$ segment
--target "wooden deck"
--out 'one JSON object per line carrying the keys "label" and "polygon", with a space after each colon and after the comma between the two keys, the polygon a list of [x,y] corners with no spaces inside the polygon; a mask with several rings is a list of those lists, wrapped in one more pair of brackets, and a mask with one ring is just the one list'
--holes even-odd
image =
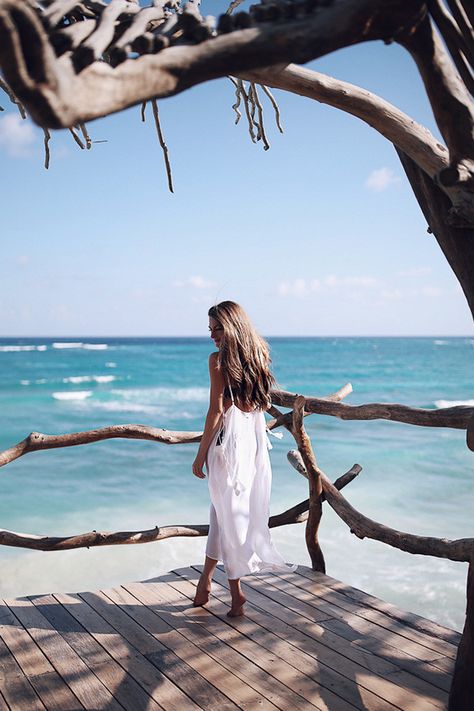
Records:
{"label": "wooden deck", "polygon": [[206,608],[190,607],[200,568],[184,568],[149,581],[98,592],[45,595],[3,601],[0,610],[0,708],[14,711],[96,709],[140,711],[146,709],[203,709],[220,711],[234,709],[306,709],[390,711],[396,709],[430,711],[445,709],[460,634],[415,615],[406,613],[389,604],[301,565],[296,573],[246,577],[247,617],[230,620],[227,616],[230,598],[224,572],[216,571],[212,600]]}

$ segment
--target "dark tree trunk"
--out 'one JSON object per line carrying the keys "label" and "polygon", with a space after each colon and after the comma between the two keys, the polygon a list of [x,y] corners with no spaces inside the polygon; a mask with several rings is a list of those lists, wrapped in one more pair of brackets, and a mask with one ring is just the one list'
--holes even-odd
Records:
{"label": "dark tree trunk", "polygon": [[452,204],[446,195],[425,172],[420,169],[409,157],[400,150],[396,149],[406,174],[431,231],[435,237],[442,251],[460,283],[467,300],[471,313],[474,319],[474,226],[455,226],[451,224],[454,218],[449,214]]}
{"label": "dark tree trunk", "polygon": [[472,711],[474,708],[474,560],[471,560],[469,565],[467,585],[467,603],[465,624],[457,655],[449,700],[448,711]]}

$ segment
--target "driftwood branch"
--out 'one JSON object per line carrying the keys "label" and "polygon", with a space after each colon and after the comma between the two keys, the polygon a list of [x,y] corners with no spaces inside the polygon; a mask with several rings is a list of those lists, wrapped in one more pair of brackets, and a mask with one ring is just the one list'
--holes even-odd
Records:
{"label": "driftwood branch", "polygon": [[[336,417],[345,420],[370,420],[381,419],[421,426],[440,427],[447,427],[457,429],[466,429],[470,419],[474,414],[474,407],[466,406],[459,406],[447,408],[433,409],[412,408],[408,406],[397,404],[374,403],[352,406],[337,402],[333,402],[328,399],[305,397],[305,412],[314,413]],[[278,406],[292,408],[298,395],[286,391],[276,390],[272,392],[272,402]]]}
{"label": "driftwood branch", "polygon": [[[202,432],[171,431],[166,429],[136,424],[125,424],[123,425],[116,425],[80,432],[58,435],[50,435],[37,432],[33,432],[20,442],[0,453],[0,467],[5,465],[24,455],[35,451],[72,446],[83,445],[114,438],[147,440],[169,444],[197,443],[201,440]],[[338,401],[352,392],[352,386],[347,384],[338,391],[326,397],[331,401]],[[273,419],[269,424],[269,428],[273,429],[279,425]]]}
{"label": "driftwood branch", "polygon": [[57,435],[50,435],[34,432],[14,446],[0,453],[0,466],[3,466],[25,454],[35,451],[88,444],[108,439],[118,438],[147,440],[169,444],[194,443],[201,440],[202,432],[172,431],[143,425],[127,424],[125,425],[115,425],[88,431]]}
{"label": "driftwood branch", "polygon": [[474,695],[474,676],[472,672],[474,667],[474,556],[469,563],[467,582],[467,594],[466,617],[462,636],[458,648],[449,700],[448,711],[472,711]]}
{"label": "driftwood branch", "polygon": [[[64,550],[77,548],[105,546],[110,545],[128,545],[153,542],[173,537],[196,537],[208,535],[209,526],[205,524],[189,525],[163,526],[141,531],[107,532],[94,531],[73,536],[61,537],[41,536],[19,533],[0,529],[0,545],[47,551]],[[309,501],[306,500],[281,513],[270,517],[268,523],[270,528],[299,523],[306,521]],[[351,470],[334,481],[334,486],[339,489],[348,484],[353,478]]]}
{"label": "driftwood branch", "polygon": [[298,396],[295,401],[293,412],[293,425],[292,430],[307,473],[309,485],[309,513],[305,533],[306,544],[311,560],[313,569],[325,574],[325,560],[319,542],[318,533],[322,515],[322,486],[316,461],[310,441],[303,424],[305,401],[304,396]]}
{"label": "driftwood branch", "polygon": [[343,521],[348,525],[352,533],[361,539],[368,538],[382,542],[409,553],[427,555],[458,561],[468,562],[474,555],[474,538],[451,540],[415,535],[393,529],[371,519],[357,511],[334,486],[323,471],[319,469],[323,490],[326,495],[326,500]]}
{"label": "driftwood branch", "polygon": [[200,42],[170,46],[153,55],[149,54],[125,61],[115,68],[103,62],[95,61],[81,72],[75,73],[85,62],[83,54],[88,53],[87,62],[104,50],[104,36],[110,36],[109,23],[104,22],[74,52],[76,67],[68,54],[57,58],[42,22],[32,5],[21,0],[0,0],[0,64],[9,85],[39,124],[50,128],[67,127],[112,113],[149,99],[173,95],[204,81],[282,62],[303,63],[345,46],[376,39],[389,39],[402,30],[409,32],[417,25],[422,15],[420,11],[421,3],[416,2],[409,8],[400,0],[340,0],[336,2],[317,2],[309,15],[276,22],[263,6],[250,20],[255,26],[244,29],[235,29],[239,16],[225,15],[227,26],[220,24],[220,35]]}

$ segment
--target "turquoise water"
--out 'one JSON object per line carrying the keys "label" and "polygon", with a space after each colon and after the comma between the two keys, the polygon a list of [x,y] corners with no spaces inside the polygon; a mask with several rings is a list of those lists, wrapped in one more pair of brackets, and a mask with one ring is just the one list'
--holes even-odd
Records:
{"label": "turquoise water", "polygon": [[[81,339],[0,339],[0,449],[8,448],[34,430],[50,434],[70,432],[123,423],[138,423],[178,430],[202,430],[208,397],[207,357],[213,346],[208,339]],[[32,453],[9,464],[0,471],[0,526],[5,529],[43,535],[69,535],[95,530],[133,530],[168,524],[207,523],[209,501],[206,483],[192,476],[190,471],[197,445],[166,445],[141,441],[111,440],[91,445]],[[305,420],[321,468],[333,479],[358,462],[364,470],[344,492],[353,505],[373,519],[408,532],[452,538],[473,536],[474,458],[465,445],[465,431],[417,427],[383,421],[351,422],[313,415]],[[474,405],[473,371],[474,338],[269,338],[275,375],[281,388],[307,395],[325,396],[351,381],[354,391],[346,403],[395,402],[428,409],[456,404]],[[378,543],[356,539],[326,505],[320,534],[329,574],[405,607],[459,629],[463,624],[466,565],[405,554]],[[157,575],[173,567],[198,562],[203,554],[205,539],[174,539],[146,545],[47,553],[0,547],[0,597],[64,590],[84,590]],[[273,487],[272,514],[307,498],[307,482],[288,465],[285,453],[296,446],[286,431],[283,440],[272,440]],[[302,525],[274,530],[274,540],[288,561],[308,564]]]}

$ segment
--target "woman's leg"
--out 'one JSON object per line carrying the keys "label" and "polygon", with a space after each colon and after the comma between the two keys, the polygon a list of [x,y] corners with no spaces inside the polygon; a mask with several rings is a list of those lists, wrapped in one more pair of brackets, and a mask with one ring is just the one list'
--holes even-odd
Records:
{"label": "woman's leg", "polygon": [[236,617],[244,615],[243,606],[246,601],[246,599],[241,589],[240,583],[240,579],[229,579],[229,583],[231,595],[232,602],[231,606],[231,610],[226,615],[230,617]]}
{"label": "woman's leg", "polygon": [[218,562],[219,561],[206,555],[205,559],[205,563],[198,583],[194,600],[194,606],[201,606],[205,604],[209,601],[209,597],[211,590],[211,583],[212,577]]}

